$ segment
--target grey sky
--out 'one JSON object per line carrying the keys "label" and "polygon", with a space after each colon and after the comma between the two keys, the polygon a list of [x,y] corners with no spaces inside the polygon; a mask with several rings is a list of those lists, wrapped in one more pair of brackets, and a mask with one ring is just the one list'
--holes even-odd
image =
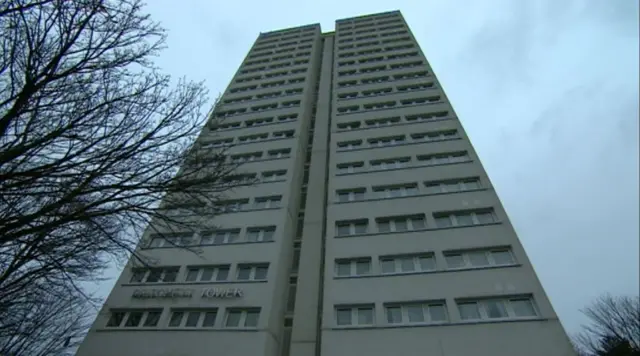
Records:
{"label": "grey sky", "polygon": [[[158,65],[173,76],[205,81],[213,96],[225,89],[259,32],[320,22],[324,32],[332,31],[336,19],[398,9],[402,11],[469,135],[561,320],[569,332],[575,332],[584,320],[578,309],[601,293],[634,294],[639,290],[638,125],[639,119],[638,104],[638,0],[555,0],[525,1],[521,0],[359,1],[264,1],[150,0],[147,10],[169,30],[168,47],[157,60]],[[101,294],[106,295],[113,284],[113,280],[100,285]]]}

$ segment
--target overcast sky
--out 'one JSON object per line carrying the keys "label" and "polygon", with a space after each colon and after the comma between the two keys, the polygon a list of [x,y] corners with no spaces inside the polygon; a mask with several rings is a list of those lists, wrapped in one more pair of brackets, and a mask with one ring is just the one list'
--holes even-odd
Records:
{"label": "overcast sky", "polygon": [[[336,19],[394,10],[401,10],[472,141],[565,328],[572,334],[585,321],[578,309],[602,293],[637,294],[639,289],[638,124],[639,67],[638,0],[511,0],[486,0],[300,1],[149,0],[147,11],[168,30],[168,47],[157,60],[157,64],[171,75],[205,82],[213,97],[224,90],[259,33],[318,22],[324,32],[333,31]],[[99,287],[105,296],[114,284],[113,279]]]}

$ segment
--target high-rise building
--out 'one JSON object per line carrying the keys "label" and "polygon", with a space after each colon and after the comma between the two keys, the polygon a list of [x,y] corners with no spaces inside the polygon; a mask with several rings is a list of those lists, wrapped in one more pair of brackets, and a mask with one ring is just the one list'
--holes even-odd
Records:
{"label": "high-rise building", "polygon": [[226,213],[211,218],[219,229],[176,236],[177,243],[198,245],[200,254],[181,249],[147,233],[141,247],[158,262],[152,269],[125,267],[79,351],[80,356],[142,355],[163,356],[351,356],[355,355],[522,356],[573,356],[572,347],[459,120],[399,10],[336,21],[336,32],[322,33],[319,24],[261,33],[222,97],[212,122],[199,137],[196,145],[231,146],[230,160],[245,162],[242,173],[260,178],[260,183],[233,191]]}

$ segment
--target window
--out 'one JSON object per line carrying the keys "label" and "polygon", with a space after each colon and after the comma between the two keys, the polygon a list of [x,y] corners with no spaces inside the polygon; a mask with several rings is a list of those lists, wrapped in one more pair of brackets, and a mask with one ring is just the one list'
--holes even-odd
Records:
{"label": "window", "polygon": [[365,326],[374,324],[374,305],[359,305],[357,306],[337,306],[335,310],[336,310],[336,322],[338,326]]}
{"label": "window", "polygon": [[357,112],[359,109],[359,105],[352,105],[354,106],[339,107],[337,110],[339,114],[345,114],[353,112]]}
{"label": "window", "polygon": [[408,255],[386,256],[380,257],[381,270],[383,274],[390,274],[407,273],[436,271],[435,255],[431,254],[420,254],[418,255]]}
{"label": "window", "polygon": [[429,194],[448,193],[476,190],[481,188],[480,181],[478,177],[472,177],[474,178],[457,179],[437,181],[431,181],[425,182],[425,186]]}
{"label": "window", "polygon": [[460,251],[444,252],[445,259],[447,263],[447,268],[451,269],[468,268],[474,268],[492,266],[497,266],[512,265],[516,262],[509,248],[497,248],[495,249],[472,250],[464,251]]}
{"label": "window", "polygon": [[337,143],[338,149],[339,150],[351,150],[355,149],[360,148],[362,144],[362,140],[354,140],[352,141],[347,141],[339,142]]}
{"label": "window", "polygon": [[297,120],[298,114],[289,114],[287,115],[282,115],[278,116],[278,120],[280,123],[285,122],[289,122]]}
{"label": "window", "polygon": [[397,124],[400,122],[400,117],[392,117],[388,118],[383,118],[364,121],[368,128],[369,127],[382,127]]}
{"label": "window", "polygon": [[271,171],[263,172],[262,175],[262,181],[265,182],[271,182],[280,180],[284,180],[286,175],[286,170],[279,170],[277,171]]}
{"label": "window", "polygon": [[366,188],[353,188],[355,189],[337,190],[336,192],[338,201],[341,202],[359,201],[364,200],[365,196]]}
{"label": "window", "polygon": [[417,156],[418,160],[425,165],[431,165],[448,164],[465,162],[469,161],[469,157],[467,151],[459,152],[446,153],[427,155],[421,155]]}
{"label": "window", "polygon": [[193,328],[202,327],[207,328],[214,327],[217,314],[217,308],[209,309],[173,309],[171,315],[168,327],[178,327]]}
{"label": "window", "polygon": [[247,241],[252,242],[258,242],[273,241],[273,239],[276,228],[275,226],[270,226],[266,227],[253,227],[247,229]]}
{"label": "window", "polygon": [[204,143],[203,142],[202,148],[214,148],[227,146],[233,143],[233,138],[228,138],[230,139],[225,139],[212,141]]}
{"label": "window", "polygon": [[531,297],[525,297],[519,296],[517,297],[494,298],[486,299],[457,301],[458,309],[462,320],[481,320],[504,319],[530,318],[537,316],[537,311]]}
{"label": "window", "polygon": [[187,268],[187,273],[185,279],[186,282],[199,282],[220,281],[224,281],[228,280],[230,268],[230,265],[215,265],[211,266],[193,266]]}
{"label": "window", "polygon": [[267,279],[268,268],[268,264],[259,264],[255,265],[243,264],[239,264],[237,270],[237,280],[245,280],[262,281]]}
{"label": "window", "polygon": [[282,196],[270,196],[268,197],[261,197],[255,198],[254,203],[254,209],[258,209],[279,208],[280,206]]}
{"label": "window", "polygon": [[486,224],[494,223],[498,221],[493,210],[464,211],[457,212],[437,213],[433,214],[437,227],[441,228],[461,226],[466,226]]}
{"label": "window", "polygon": [[370,161],[371,168],[375,170],[383,170],[398,169],[407,167],[410,161],[410,157],[403,157],[401,158],[381,160],[374,160]]}
{"label": "window", "polygon": [[363,107],[366,110],[372,110],[385,109],[392,108],[396,106],[396,102],[394,101],[388,101],[390,102],[385,102],[368,104],[364,104]]}
{"label": "window", "polygon": [[379,232],[383,233],[388,232],[401,232],[408,231],[425,229],[426,227],[425,219],[424,215],[416,215],[412,216],[405,216],[393,217],[377,218],[376,220]]}
{"label": "window", "polygon": [[215,203],[217,213],[230,213],[242,211],[247,210],[247,206],[249,202],[249,199],[239,199],[233,200],[221,201]]}
{"label": "window", "polygon": [[338,95],[338,99],[342,100],[349,99],[357,98],[358,96],[358,92],[349,92],[351,93],[346,93],[340,94]]}
{"label": "window", "polygon": [[262,118],[251,120],[244,121],[247,128],[248,127],[263,125],[273,122],[273,118],[272,117],[270,118],[264,117],[266,118]]}
{"label": "window", "polygon": [[422,324],[447,322],[448,318],[446,310],[446,305],[444,301],[435,301],[433,302],[427,302],[394,304],[389,304],[385,305],[387,321],[390,324]]}
{"label": "window", "polygon": [[438,112],[430,113],[425,113],[412,115],[408,115],[405,117],[406,121],[410,122],[429,121],[435,120],[440,118],[445,118],[449,115],[448,111],[442,111]]}
{"label": "window", "polygon": [[268,137],[268,133],[263,133],[265,134],[260,134],[245,136],[238,137],[238,141],[242,143],[246,143],[259,141],[266,140]]}
{"label": "window", "polygon": [[383,186],[373,187],[373,191],[377,198],[392,198],[409,196],[418,195],[418,188],[416,183],[412,183],[410,184],[399,185]]}
{"label": "window", "polygon": [[179,269],[179,267],[159,267],[155,268],[136,268],[132,269],[132,275],[130,283],[164,283],[175,282],[176,280]]}
{"label": "window", "polygon": [[357,173],[358,172],[362,171],[364,166],[364,162],[352,162],[350,163],[342,163],[337,165],[337,174]]}
{"label": "window", "polygon": [[291,138],[294,136],[294,132],[293,130],[290,130],[286,131],[273,132],[273,135],[272,133],[273,138]]}
{"label": "window", "polygon": [[228,309],[224,325],[227,328],[253,328],[257,327],[259,319],[260,312],[260,308],[251,308],[249,309]]}
{"label": "window", "polygon": [[291,149],[279,149],[275,150],[271,150],[267,152],[268,156],[268,158],[273,159],[284,158],[288,158],[290,155]]}
{"label": "window", "polygon": [[297,101],[289,101],[283,102],[281,103],[281,107],[286,108],[292,107],[299,106],[301,101],[299,100],[295,100]]}
{"label": "window", "polygon": [[160,309],[143,309],[141,310],[119,310],[111,311],[106,327],[111,328],[123,327],[127,328],[146,327],[157,327],[162,310]]}
{"label": "window", "polygon": [[193,233],[176,233],[172,234],[155,234],[151,236],[150,241],[149,248],[165,247],[188,246],[192,244],[193,238]]}
{"label": "window", "polygon": [[371,274],[371,258],[358,258],[354,259],[337,259],[335,262],[335,270],[336,276],[341,277],[348,277],[368,275]]}
{"label": "window", "polygon": [[230,243],[237,242],[240,233],[240,229],[227,229],[229,230],[206,231],[201,233],[201,245],[224,244]]}
{"label": "window", "polygon": [[253,161],[258,160],[262,157],[262,152],[253,152],[251,153],[235,155],[230,156],[231,161],[235,163],[249,162]]}
{"label": "window", "polygon": [[368,222],[365,218],[361,220],[347,221],[340,221],[336,222],[336,236],[347,236],[354,235],[363,234],[367,233],[367,228]]}
{"label": "window", "polygon": [[385,137],[381,138],[377,138],[369,139],[368,142],[371,147],[382,147],[398,145],[402,144],[406,141],[404,135],[401,136]]}
{"label": "window", "polygon": [[451,139],[459,138],[457,130],[447,130],[443,131],[438,131],[423,133],[411,134],[412,140],[419,142],[426,142],[439,141]]}
{"label": "window", "polygon": [[337,126],[338,130],[354,130],[360,128],[361,123],[359,121],[355,121],[353,122],[341,123],[337,124]]}
{"label": "window", "polygon": [[370,96],[374,96],[387,94],[392,92],[392,88],[385,88],[383,89],[374,90],[364,91],[363,90],[362,95],[366,97]]}

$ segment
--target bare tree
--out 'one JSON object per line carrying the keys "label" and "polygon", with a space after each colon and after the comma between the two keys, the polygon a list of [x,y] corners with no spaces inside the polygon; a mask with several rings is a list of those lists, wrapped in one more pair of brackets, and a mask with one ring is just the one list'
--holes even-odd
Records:
{"label": "bare tree", "polygon": [[130,255],[146,262],[144,252],[138,248],[139,238],[148,226],[172,243],[171,233],[197,230],[203,226],[202,216],[209,218],[218,211],[217,204],[226,191],[252,182],[251,176],[238,175],[220,145],[207,145],[202,137],[193,143],[211,113],[203,115],[201,109],[207,100],[204,85],[181,80],[174,84],[153,66],[151,60],[164,47],[165,31],[142,12],[141,0],[5,0],[0,3],[0,337],[5,345],[15,343],[10,332],[17,325],[14,316],[19,315],[32,325],[39,325],[31,311],[51,304],[45,296],[53,290],[59,295],[84,296],[78,283],[97,280],[112,260],[121,261]]}
{"label": "bare tree", "polygon": [[580,355],[611,356],[631,356],[640,355],[640,297],[620,296],[615,297],[608,294],[600,297],[582,311],[589,318],[589,324],[583,326],[583,331],[574,337],[574,344]]}
{"label": "bare tree", "polygon": [[0,331],[0,355],[16,356],[21,355],[37,356],[56,355],[62,356],[73,355],[79,343],[84,336],[90,325],[90,313],[92,306],[86,299],[79,295],[69,294],[64,290],[52,290],[51,293],[37,295],[22,299],[20,308],[12,308],[13,313],[8,315],[8,319],[3,321],[3,327]]}

